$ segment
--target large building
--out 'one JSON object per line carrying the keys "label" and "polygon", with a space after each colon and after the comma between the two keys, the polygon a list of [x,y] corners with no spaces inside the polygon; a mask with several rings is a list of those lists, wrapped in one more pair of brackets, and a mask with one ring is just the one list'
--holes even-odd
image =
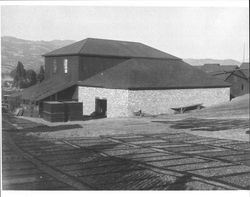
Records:
{"label": "large building", "polygon": [[83,115],[89,115],[94,113],[106,115],[108,117],[118,117],[131,116],[136,112],[140,110],[144,113],[155,115],[165,113],[172,113],[171,108],[176,107],[201,103],[205,106],[209,106],[224,102],[229,100],[230,90],[230,85],[222,80],[209,76],[204,72],[186,63],[181,59],[172,55],[140,43],[89,38],[53,51],[44,55],[45,59],[45,80],[41,83],[26,89],[22,94],[22,98],[25,103],[39,104],[41,106],[43,101],[50,100],[55,100],[59,101],[68,100],[76,100],[83,103]]}

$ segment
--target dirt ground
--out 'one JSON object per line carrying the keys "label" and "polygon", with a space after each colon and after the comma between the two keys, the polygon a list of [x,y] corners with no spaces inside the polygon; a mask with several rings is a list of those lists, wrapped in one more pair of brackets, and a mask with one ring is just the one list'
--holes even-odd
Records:
{"label": "dirt ground", "polygon": [[126,118],[112,118],[84,121],[61,123],[49,123],[41,119],[29,118],[17,118],[10,114],[3,114],[3,141],[5,145],[3,152],[3,183],[4,189],[18,190],[37,189],[46,190],[50,189],[59,190],[75,189],[86,190],[229,190],[250,190],[250,160],[249,156],[250,146],[246,132],[249,128],[249,110],[248,97],[245,96],[226,104],[184,114]]}
{"label": "dirt ground", "polygon": [[[250,186],[250,160],[249,155],[250,143],[241,141],[198,136],[181,131],[182,127],[190,127],[189,121],[174,120],[171,126],[165,127],[170,123],[148,120],[146,118],[130,120],[126,119],[114,120],[109,119],[97,121],[97,127],[93,122],[88,122],[84,128],[77,124],[69,125],[59,125],[50,127],[45,125],[34,123],[24,119],[19,119],[7,114],[3,119],[7,121],[3,125],[4,138],[3,163],[3,188],[14,190],[46,190],[50,189],[57,190],[70,190],[74,189],[87,190],[240,190],[248,190]],[[86,136],[86,129],[96,128],[92,137],[81,137],[76,135]],[[112,133],[112,135],[93,137],[98,134],[98,128],[103,130],[104,134]],[[198,123],[190,125],[198,127]],[[213,123],[210,130],[215,129]],[[75,133],[70,131],[75,129]],[[177,128],[169,128],[173,126]]]}
{"label": "dirt ground", "polygon": [[244,141],[249,141],[249,135],[245,133],[249,128],[249,94],[236,98],[230,102],[215,106],[182,114],[169,114],[156,116],[125,118],[112,118],[100,119],[85,121],[78,121],[62,123],[50,123],[38,118],[33,118],[21,117],[24,119],[30,120],[34,122],[44,124],[54,128],[54,132],[43,132],[41,129],[36,132],[31,132],[27,135],[33,135],[45,138],[57,138],[80,137],[97,137],[103,135],[137,134],[153,134],[169,132],[170,133],[178,131],[205,137],[213,137],[221,139],[228,139]]}

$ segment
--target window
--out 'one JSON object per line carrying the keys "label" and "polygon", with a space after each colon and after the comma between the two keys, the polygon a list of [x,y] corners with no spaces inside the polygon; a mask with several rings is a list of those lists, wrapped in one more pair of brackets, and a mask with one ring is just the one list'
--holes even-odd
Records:
{"label": "window", "polygon": [[241,88],[241,90],[244,90],[244,85],[242,83]]}
{"label": "window", "polygon": [[64,59],[64,73],[67,74],[68,72],[68,59]]}
{"label": "window", "polygon": [[57,71],[57,63],[55,58],[53,61],[53,73],[56,73]]}

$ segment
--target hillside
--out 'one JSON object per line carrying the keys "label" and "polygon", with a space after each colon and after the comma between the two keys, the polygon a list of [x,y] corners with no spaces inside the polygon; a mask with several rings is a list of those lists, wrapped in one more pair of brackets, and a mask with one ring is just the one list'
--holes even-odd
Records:
{"label": "hillside", "polygon": [[7,73],[11,71],[15,67],[16,67],[18,61],[21,61],[24,65],[26,69],[32,68],[33,69],[37,71],[41,65],[45,64],[42,55],[50,51],[64,46],[73,43],[74,41],[68,40],[64,40],[42,41],[34,41],[19,39],[14,37],[4,36],[5,37],[1,37],[2,47],[1,45],[2,51],[1,55],[2,61],[2,73]]}
{"label": "hillside", "polygon": [[[1,37],[2,46],[2,73],[8,73],[16,67],[18,61],[21,61],[24,65],[26,70],[27,69],[31,68],[38,71],[39,67],[44,64],[44,60],[42,56],[44,54],[55,49],[65,46],[76,41],[71,40],[63,40],[41,41],[37,41],[25,40],[13,37],[7,36],[3,36],[5,37]],[[240,65],[240,62],[233,60],[228,59],[228,60],[203,59],[183,59],[188,63],[195,66],[198,65],[202,65],[206,63],[219,63],[222,65]]]}
{"label": "hillside", "polygon": [[179,118],[196,118],[200,119],[205,118],[213,118],[217,119],[230,118],[249,118],[249,94],[246,94],[235,98],[230,101],[223,103],[215,105],[199,110],[190,111],[189,113],[179,114],[177,114],[173,116],[166,115],[158,116],[161,117],[174,118],[172,117]]}

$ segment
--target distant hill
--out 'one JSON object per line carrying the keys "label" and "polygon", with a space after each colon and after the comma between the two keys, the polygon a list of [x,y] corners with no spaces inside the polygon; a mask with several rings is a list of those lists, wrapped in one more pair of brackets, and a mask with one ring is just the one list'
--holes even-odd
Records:
{"label": "distant hill", "polygon": [[21,61],[24,65],[26,70],[27,69],[33,69],[37,71],[39,69],[40,65],[44,65],[44,60],[42,56],[44,54],[52,50],[65,46],[74,42],[74,41],[68,40],[64,40],[42,41],[34,41],[19,39],[14,37],[4,36],[5,37],[1,37],[1,41],[2,45],[1,44],[2,52],[1,50],[2,66],[2,73],[8,73],[16,67],[18,61]]}
{"label": "distant hill", "polygon": [[183,60],[191,65],[196,66],[201,66],[208,63],[216,64],[225,65],[238,65],[238,67],[241,63],[241,62],[231,59],[220,60],[218,59],[195,59],[189,58],[187,59],[183,59]]}
{"label": "distant hill", "polygon": [[[71,40],[63,40],[41,41],[37,41],[25,40],[13,37],[7,36],[3,36],[5,37],[1,37],[2,46],[2,73],[8,73],[16,67],[18,61],[21,61],[24,65],[26,69],[33,69],[38,72],[40,65],[44,65],[44,60],[42,56],[44,54],[55,49],[65,46],[76,41]],[[228,59],[226,60],[204,59],[183,59],[188,63],[194,66],[202,65],[206,63],[218,63],[224,65],[240,65],[240,62],[233,60]]]}

